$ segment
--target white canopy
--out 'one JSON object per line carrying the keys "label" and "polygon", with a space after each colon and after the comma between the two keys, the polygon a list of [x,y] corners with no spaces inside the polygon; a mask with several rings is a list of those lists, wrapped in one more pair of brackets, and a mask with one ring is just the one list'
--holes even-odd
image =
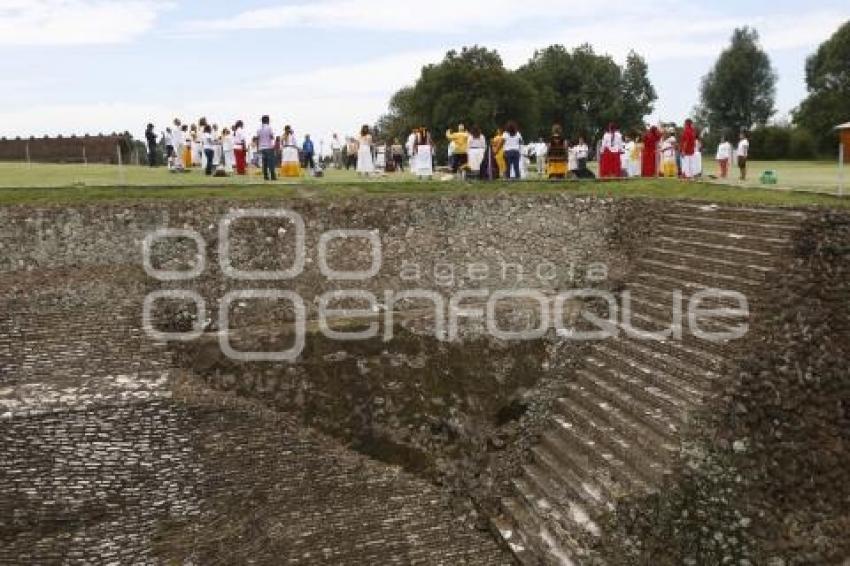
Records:
{"label": "white canopy", "polygon": [[847,123],[841,124],[839,125],[834,127],[834,130],[843,130],[850,129],[850,122],[845,122]]}

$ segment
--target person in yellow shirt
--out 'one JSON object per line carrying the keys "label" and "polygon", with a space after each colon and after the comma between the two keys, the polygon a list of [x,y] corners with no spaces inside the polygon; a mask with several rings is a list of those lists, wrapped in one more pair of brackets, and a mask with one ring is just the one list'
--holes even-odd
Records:
{"label": "person in yellow shirt", "polygon": [[452,133],[450,129],[446,131],[446,137],[449,142],[454,144],[454,152],[452,156],[451,165],[452,172],[455,173],[460,169],[468,165],[468,151],[470,136],[463,124],[459,124],[457,132]]}
{"label": "person in yellow shirt", "polygon": [[493,178],[498,179],[506,170],[506,163],[504,153],[504,144],[503,131],[499,128],[497,128],[496,132],[491,141],[491,148],[498,171],[494,171]]}
{"label": "person in yellow shirt", "polygon": [[184,168],[187,172],[192,166],[192,157],[193,139],[190,135],[188,125],[184,124],[181,128],[184,138],[184,144],[182,147],[182,154],[181,158],[183,163]]}

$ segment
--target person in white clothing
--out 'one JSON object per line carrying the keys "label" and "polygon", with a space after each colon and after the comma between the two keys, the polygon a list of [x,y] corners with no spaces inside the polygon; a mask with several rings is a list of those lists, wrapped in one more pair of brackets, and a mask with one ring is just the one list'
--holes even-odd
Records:
{"label": "person in white clothing", "polygon": [[174,148],[173,133],[171,128],[167,127],[163,135],[162,141],[165,148],[166,164],[170,170],[172,167],[174,152]]}
{"label": "person in white clothing", "polygon": [[697,138],[695,145],[695,151],[693,156],[694,164],[694,177],[701,177],[703,173],[702,146],[701,138]]}
{"label": "person in white clothing", "polygon": [[503,147],[506,164],[505,178],[510,179],[517,179],[521,178],[521,150],[523,143],[522,135],[519,132],[515,122],[509,122],[502,136],[504,141]]}
{"label": "person in white clothing", "polygon": [[417,138],[417,133],[414,129],[409,135],[405,144],[405,148],[410,164],[409,166],[412,170],[414,167],[412,162],[414,157]]}
{"label": "person in white clothing", "polygon": [[168,165],[171,170],[178,171],[183,170],[182,158],[185,146],[185,139],[183,134],[181,121],[175,118],[174,123],[175,127],[172,134],[172,155]]}
{"label": "person in white clothing", "polygon": [[359,145],[357,155],[357,173],[361,175],[370,175],[375,172],[375,168],[372,151],[372,138],[368,125],[363,125],[360,132]]}
{"label": "person in white clothing", "polygon": [[221,144],[221,134],[219,128],[217,124],[212,124],[212,137],[214,144],[214,152],[213,163],[216,168],[221,164],[222,153]]}
{"label": "person in white clothing", "polygon": [[222,132],[222,141],[223,163],[224,170],[227,175],[231,175],[233,172],[236,159],[235,152],[235,146],[234,139],[227,127]]}
{"label": "person in white clothing", "polygon": [[732,147],[724,135],[717,149],[716,158],[717,159],[721,179],[725,179],[728,177],[729,165],[732,155]]}
{"label": "person in white clothing", "polygon": [[575,169],[570,169],[577,178],[591,178],[593,175],[587,167],[587,163],[589,155],[589,148],[583,137],[579,137],[577,144],[571,148],[571,150],[575,157]]}
{"label": "person in white clothing", "polygon": [[532,149],[535,157],[537,172],[539,177],[547,177],[547,165],[548,145],[543,138],[540,138],[537,143],[533,144]]}
{"label": "person in white clothing", "polygon": [[480,129],[477,125],[473,125],[470,129],[470,137],[468,147],[468,165],[470,170],[476,175],[480,173],[481,168],[485,155],[487,144],[487,138],[481,133]]}
{"label": "person in white clothing", "polygon": [[433,174],[432,139],[429,131],[424,126],[414,133],[415,136],[413,148],[414,153],[412,160],[414,165],[411,168],[418,178],[431,178]]}
{"label": "person in white clothing", "polygon": [[634,147],[634,142],[629,135],[625,135],[623,138],[623,150],[621,153],[621,177],[629,177],[631,168],[631,151]]}
{"label": "person in white clothing", "polygon": [[202,139],[202,145],[205,158],[205,174],[210,177],[213,173],[215,168],[214,162],[215,152],[215,145],[212,132],[212,128],[208,125],[206,125],[203,130]]}

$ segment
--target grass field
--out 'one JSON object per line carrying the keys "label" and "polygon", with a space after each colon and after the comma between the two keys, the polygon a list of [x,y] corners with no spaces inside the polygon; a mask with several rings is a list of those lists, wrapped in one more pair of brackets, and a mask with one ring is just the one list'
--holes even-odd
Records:
{"label": "grass field", "polygon": [[[182,174],[169,173],[166,169],[132,166],[121,168],[108,165],[71,165],[0,163],[0,205],[28,204],[55,204],[107,200],[190,198],[224,198],[251,199],[300,195],[312,197],[355,195],[415,194],[420,195],[443,195],[455,193],[496,193],[509,190],[513,192],[562,191],[578,194],[694,199],[733,203],[799,206],[812,205],[850,207],[850,199],[823,194],[836,191],[837,166],[823,162],[752,162],[750,169],[751,179],[744,183],[733,180],[722,183],[707,176],[715,174],[715,163],[706,162],[706,179],[701,182],[689,183],[668,179],[646,179],[622,181],[575,181],[545,182],[533,179],[521,182],[467,183],[456,181],[421,181],[408,174],[393,174],[381,177],[365,179],[346,171],[328,171],[325,177],[280,180],[276,183],[266,183],[256,174],[243,177],[211,178],[196,170]],[[765,168],[777,171],[780,184],[767,187],[759,185],[757,178]]]}

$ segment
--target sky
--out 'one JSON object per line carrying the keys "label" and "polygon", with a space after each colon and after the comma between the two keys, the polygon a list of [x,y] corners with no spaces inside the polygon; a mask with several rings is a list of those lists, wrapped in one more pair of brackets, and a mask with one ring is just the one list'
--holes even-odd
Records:
{"label": "sky", "polygon": [[147,121],[161,129],[177,116],[191,122],[204,115],[223,126],[241,118],[252,129],[264,112],[271,115],[273,125],[292,124],[299,136],[309,132],[316,141],[329,140],[331,132],[350,135],[385,112],[389,98],[397,89],[413,83],[425,63],[438,62],[447,50],[475,44],[498,50],[509,69],[523,65],[537,49],[557,43],[571,48],[586,43],[622,63],[631,48],[645,57],[659,96],[652,119],[682,121],[697,103],[700,80],[729,41],[733,28],[748,25],[756,28],[779,76],[777,91],[778,117],[786,115],[805,96],[804,59],[850,17],[848,0],[713,0],[632,0],[616,3],[587,0],[428,0],[417,2],[395,0],[0,0],[0,136],[93,134],[127,130],[140,138]]}

